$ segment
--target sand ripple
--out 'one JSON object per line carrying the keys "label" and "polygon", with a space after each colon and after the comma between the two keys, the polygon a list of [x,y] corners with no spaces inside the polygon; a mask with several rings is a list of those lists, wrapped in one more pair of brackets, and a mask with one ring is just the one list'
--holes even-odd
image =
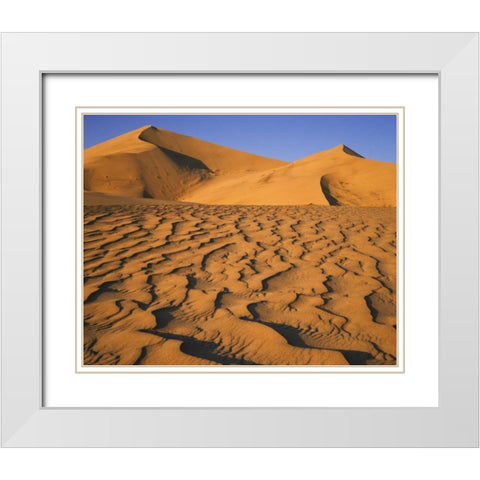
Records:
{"label": "sand ripple", "polygon": [[161,205],[85,205],[84,248],[84,362],[88,365],[201,365],[230,364],[253,365],[303,365],[396,364],[396,208],[331,207],[315,206],[225,206],[172,203]]}

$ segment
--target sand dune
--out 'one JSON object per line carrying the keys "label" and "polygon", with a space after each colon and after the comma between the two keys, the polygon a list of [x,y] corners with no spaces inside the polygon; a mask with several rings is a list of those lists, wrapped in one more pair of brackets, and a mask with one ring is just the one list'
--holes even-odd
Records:
{"label": "sand dune", "polygon": [[211,177],[189,189],[179,198],[189,201],[212,204],[299,205],[304,204],[358,206],[392,207],[396,205],[396,170],[394,164],[365,159],[359,156],[343,145],[330,149],[283,166],[259,172],[233,173],[219,177]]}
{"label": "sand dune", "polygon": [[152,198],[214,204],[297,205],[304,204],[391,207],[396,205],[396,172],[394,164],[365,159],[344,145],[289,163],[254,155],[152,127],[144,127],[85,150],[84,157],[85,172],[84,177],[85,190],[121,196]]}
{"label": "sand dune", "polygon": [[390,365],[396,363],[396,252],[395,165],[365,159],[344,145],[289,163],[260,157],[147,126],[85,150],[84,241],[84,364],[89,365]]}
{"label": "sand dune", "polygon": [[176,159],[156,146],[139,138],[146,128],[142,128],[120,136],[102,144],[84,150],[84,186],[86,191],[90,191],[130,197],[140,197],[164,199],[174,199],[190,187],[210,174],[208,168],[200,162],[196,161],[193,168],[189,167],[188,160]]}
{"label": "sand dune", "polygon": [[284,162],[242,152],[152,127],[143,127],[103,143],[84,150],[84,187],[86,191],[105,193],[120,196],[154,198],[170,200],[176,200],[195,185],[213,176],[218,175],[225,170],[229,172],[248,171],[259,171],[285,164]]}

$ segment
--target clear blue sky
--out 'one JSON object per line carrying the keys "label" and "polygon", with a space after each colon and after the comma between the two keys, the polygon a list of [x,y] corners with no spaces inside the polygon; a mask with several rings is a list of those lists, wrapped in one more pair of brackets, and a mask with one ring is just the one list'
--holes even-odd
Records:
{"label": "clear blue sky", "polygon": [[294,161],[314,153],[331,148],[339,144],[344,144],[366,158],[395,163],[396,159],[396,115],[217,115],[84,115],[84,148],[91,146],[132,130],[148,125],[169,130],[240,150],[286,161]]}

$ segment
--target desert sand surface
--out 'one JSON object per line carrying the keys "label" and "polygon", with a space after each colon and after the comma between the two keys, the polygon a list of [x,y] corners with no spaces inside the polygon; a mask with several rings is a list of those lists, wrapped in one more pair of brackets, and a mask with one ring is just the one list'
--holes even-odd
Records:
{"label": "desert sand surface", "polygon": [[395,165],[363,158],[344,145],[289,163],[234,150],[153,127],[145,127],[84,150],[84,365],[391,365],[396,363],[396,194]]}

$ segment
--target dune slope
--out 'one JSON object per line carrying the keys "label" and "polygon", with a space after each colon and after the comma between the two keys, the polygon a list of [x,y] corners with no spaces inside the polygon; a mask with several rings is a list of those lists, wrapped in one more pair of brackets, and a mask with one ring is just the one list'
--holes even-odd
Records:
{"label": "dune slope", "polygon": [[285,164],[283,162],[242,152],[152,127],[143,127],[84,150],[84,187],[86,192],[95,192],[120,196],[152,198],[171,200],[177,199],[195,185],[209,178],[220,171],[262,170]]}

